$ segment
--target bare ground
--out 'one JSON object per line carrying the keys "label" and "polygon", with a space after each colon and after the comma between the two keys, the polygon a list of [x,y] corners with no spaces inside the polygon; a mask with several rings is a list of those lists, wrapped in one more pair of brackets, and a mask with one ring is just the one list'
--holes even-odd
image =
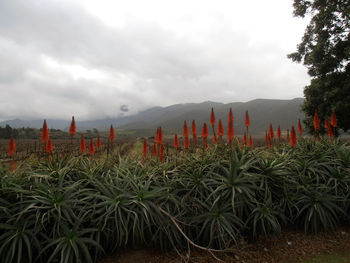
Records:
{"label": "bare ground", "polygon": [[[237,252],[234,254],[215,253],[215,256],[224,262],[247,263],[273,263],[277,262],[290,263],[296,263],[301,262],[313,255],[321,255],[345,253],[350,253],[350,228],[339,228],[335,231],[314,235],[296,231],[284,231],[278,236],[251,243],[246,243],[233,248]],[[192,248],[189,254],[187,250],[179,252],[181,255],[174,251],[166,253],[163,253],[149,249],[126,249],[118,252],[112,257],[104,259],[99,263],[175,263],[179,262],[200,263],[220,262],[207,252]]]}

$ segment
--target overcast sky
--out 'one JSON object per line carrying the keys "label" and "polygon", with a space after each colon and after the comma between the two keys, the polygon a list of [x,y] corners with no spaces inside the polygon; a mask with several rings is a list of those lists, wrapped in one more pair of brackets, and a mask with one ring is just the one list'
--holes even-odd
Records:
{"label": "overcast sky", "polygon": [[286,55],[294,51],[303,34],[307,21],[292,16],[292,0],[255,0],[245,1],[223,0],[119,0],[110,1],[104,0],[0,0],[0,119],[25,118],[59,118],[70,119],[73,114],[80,119],[94,119],[134,113],[152,106],[165,106],[177,103],[211,101],[225,102],[248,101],[257,98],[289,99],[303,96],[303,88],[310,81],[305,68],[287,59]]}

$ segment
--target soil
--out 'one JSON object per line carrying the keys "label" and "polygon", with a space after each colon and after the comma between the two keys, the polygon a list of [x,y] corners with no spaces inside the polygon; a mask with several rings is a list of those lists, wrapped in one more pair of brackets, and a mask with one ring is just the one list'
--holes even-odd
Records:
{"label": "soil", "polygon": [[[235,253],[215,253],[215,256],[224,262],[241,263],[275,263],[279,262],[288,263],[296,263],[301,262],[313,255],[348,253],[350,252],[350,228],[339,228],[335,231],[326,233],[322,233],[315,235],[297,231],[284,231],[278,236],[250,243],[244,243],[238,246],[234,247]],[[187,250],[178,253],[174,251],[165,253],[148,249],[126,249],[118,252],[112,257],[104,259],[99,263],[175,263],[179,262],[200,263],[220,262],[208,252],[191,248],[190,255]]]}

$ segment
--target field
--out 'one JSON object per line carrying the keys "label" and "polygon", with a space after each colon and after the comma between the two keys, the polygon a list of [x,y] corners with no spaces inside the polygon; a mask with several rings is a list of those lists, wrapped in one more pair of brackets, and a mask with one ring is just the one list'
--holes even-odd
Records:
{"label": "field", "polygon": [[[328,125],[328,137],[321,137],[316,128],[316,137],[302,136],[303,131],[299,121],[297,137],[294,127],[290,131],[274,131],[271,124],[265,136],[251,136],[248,132],[250,121],[247,112],[245,120],[246,132],[240,136],[234,135],[233,116],[230,110],[226,137],[220,120],[215,132],[215,117],[213,111],[210,119],[212,131],[210,138],[208,128],[204,123],[200,138],[193,120],[190,131],[184,121],[183,136],[164,135],[160,126],[155,135],[145,138],[116,140],[115,129],[111,126],[109,136],[85,139],[83,133],[77,139],[74,117],[69,132],[71,139],[51,140],[45,121],[40,140],[12,140],[0,142],[0,262],[99,262],[108,255],[116,257],[129,249],[140,248],[172,253],[176,252],[180,261],[188,261],[192,250],[211,255],[201,262],[210,260],[232,262],[243,260],[249,262],[248,252],[264,259],[263,253],[250,249],[251,244],[265,243],[282,233],[283,238],[297,236],[300,231],[313,234],[338,230],[343,227],[345,235],[342,239],[347,245],[350,239],[348,234],[350,205],[349,191],[350,185],[350,146],[343,140],[334,137],[336,121],[332,120],[332,126]],[[335,242],[339,242],[339,237],[327,237]],[[278,240],[274,250],[278,254]],[[304,243],[295,238],[294,243]]]}
{"label": "field", "polygon": [[[49,262],[96,262],[103,257],[131,247],[145,247],[167,252],[175,248],[181,251],[190,249],[205,250],[214,259],[226,254],[238,254],[237,246],[243,242],[262,240],[281,233],[285,229],[293,229],[313,233],[332,230],[349,224],[350,148],[347,144],[338,140],[324,138],[319,141],[312,138],[299,138],[295,147],[284,141],[278,144],[278,139],[274,139],[272,146],[250,147],[235,139],[228,145],[220,142],[203,148],[201,141],[198,146],[176,151],[169,138],[164,138],[164,159],[160,158],[161,153],[151,154],[152,143],[148,142],[146,153],[143,141],[115,144],[113,150],[95,155],[79,154],[79,143],[73,143],[75,149],[64,156],[57,154],[37,156],[18,162],[16,169],[11,173],[5,165],[1,170],[0,179],[0,262],[38,262],[49,259]],[[125,154],[120,155],[120,151],[126,147]],[[70,147],[68,142],[62,148]]]}

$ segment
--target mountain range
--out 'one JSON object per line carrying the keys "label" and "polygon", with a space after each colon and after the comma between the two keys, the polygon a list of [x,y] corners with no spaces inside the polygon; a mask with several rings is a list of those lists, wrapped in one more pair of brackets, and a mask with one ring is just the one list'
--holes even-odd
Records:
{"label": "mountain range", "polygon": [[[221,119],[225,128],[229,109],[233,108],[235,132],[240,135],[244,130],[244,121],[245,111],[248,110],[251,121],[250,131],[254,133],[264,133],[270,123],[276,128],[279,124],[282,130],[289,128],[293,125],[297,125],[298,119],[304,120],[304,115],[301,110],[301,106],[305,100],[302,97],[289,100],[263,99],[257,99],[246,102],[221,103],[208,101],[200,103],[195,103],[177,104],[165,107],[153,107],[133,115],[114,118],[96,120],[80,121],[76,118],[77,129],[81,131],[95,128],[101,131],[106,130],[113,124],[117,129],[130,130],[147,130],[156,129],[159,125],[165,131],[182,133],[182,129],[185,119],[190,128],[193,119],[196,121],[198,132],[205,121],[209,124],[211,107],[213,107],[217,121]],[[0,126],[3,127],[7,124],[14,128],[30,127],[35,128],[41,128],[44,120],[24,120],[17,119],[0,122]],[[47,119],[48,128],[67,130],[71,120]]]}

